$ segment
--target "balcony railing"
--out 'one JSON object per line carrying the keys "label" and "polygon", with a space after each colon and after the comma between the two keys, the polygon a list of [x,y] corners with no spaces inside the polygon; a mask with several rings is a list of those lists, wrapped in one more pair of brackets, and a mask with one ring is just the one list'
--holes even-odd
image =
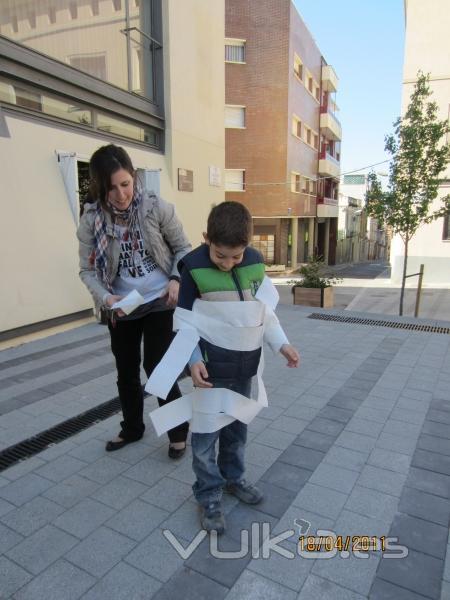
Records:
{"label": "balcony railing", "polygon": [[323,147],[319,153],[319,159],[322,160],[329,160],[335,164],[335,165],[340,166],[340,156],[338,153],[336,157],[331,154],[324,148]]}
{"label": "balcony railing", "polygon": [[318,195],[317,198],[317,204],[323,204],[327,205],[336,206],[338,205],[338,199],[336,198],[327,197],[326,195]]}

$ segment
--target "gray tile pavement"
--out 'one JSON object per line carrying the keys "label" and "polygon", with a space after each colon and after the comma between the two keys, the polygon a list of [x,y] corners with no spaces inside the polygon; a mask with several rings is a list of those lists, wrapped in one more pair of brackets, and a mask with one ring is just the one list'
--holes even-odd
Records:
{"label": "gray tile pavement", "polygon": [[[249,425],[248,478],[259,480],[267,498],[257,507],[244,507],[228,495],[225,500],[228,529],[221,542],[223,551],[238,550],[242,527],[258,527],[260,542],[291,529],[295,534],[281,546],[295,551],[299,518],[311,521],[311,532],[328,528],[342,535],[396,535],[411,551],[406,559],[389,560],[372,551],[366,559],[350,556],[285,558],[272,549],[265,559],[257,546],[237,560],[212,557],[206,539],[185,562],[162,534],[167,528],[186,549],[199,532],[198,510],[191,494],[192,474],[189,454],[176,464],[167,458],[165,438],[157,438],[149,424],[144,440],[108,457],[104,452],[104,441],[117,432],[119,416],[112,417],[0,473],[0,597],[31,598],[122,598],[129,597],[172,598],[182,593],[184,598],[311,598],[360,600],[364,598],[444,598],[450,587],[450,555],[448,539],[450,512],[450,400],[448,394],[450,365],[449,336],[306,319],[308,310],[282,306],[278,312],[291,339],[302,351],[303,364],[298,372],[286,371],[280,358],[267,353],[266,377],[270,407]],[[0,353],[0,379],[7,381],[10,394],[29,394],[24,405],[15,407],[10,396],[0,396],[0,407],[9,401],[8,412],[0,415],[0,448],[115,396],[114,375],[100,371],[90,380],[95,352],[101,356],[107,340],[104,327],[90,325]],[[50,380],[52,360],[62,366]],[[76,366],[64,368],[65,361],[72,359]],[[146,407],[155,406],[154,399],[146,399]],[[34,397],[32,383],[38,382]]]}

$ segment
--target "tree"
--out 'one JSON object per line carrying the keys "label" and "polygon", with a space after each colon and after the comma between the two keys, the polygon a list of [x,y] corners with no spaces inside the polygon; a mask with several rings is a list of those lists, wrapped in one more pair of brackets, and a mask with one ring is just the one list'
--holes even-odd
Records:
{"label": "tree", "polygon": [[439,207],[433,210],[432,204],[437,196],[440,182],[439,176],[445,168],[450,159],[450,149],[444,137],[450,130],[447,120],[439,121],[438,116],[438,105],[428,100],[432,93],[429,86],[429,76],[419,71],[414,89],[405,115],[394,122],[394,133],[385,137],[385,149],[391,156],[388,190],[384,192],[379,180],[374,172],[369,173],[366,197],[367,212],[381,223],[390,226],[394,234],[399,234],[404,244],[404,254],[402,284],[400,297],[399,314],[402,315],[407,267],[409,242],[420,226],[450,213],[450,195],[440,198]]}

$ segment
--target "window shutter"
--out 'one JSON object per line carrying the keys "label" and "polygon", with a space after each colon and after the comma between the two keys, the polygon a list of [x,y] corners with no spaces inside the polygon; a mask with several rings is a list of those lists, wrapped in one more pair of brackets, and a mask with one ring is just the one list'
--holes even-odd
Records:
{"label": "window shutter", "polygon": [[225,126],[231,128],[235,128],[237,127],[241,128],[245,127],[245,107],[225,106]]}

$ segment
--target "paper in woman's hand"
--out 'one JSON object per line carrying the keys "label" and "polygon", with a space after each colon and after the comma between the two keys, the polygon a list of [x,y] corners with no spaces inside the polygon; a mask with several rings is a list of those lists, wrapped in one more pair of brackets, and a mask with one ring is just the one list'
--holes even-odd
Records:
{"label": "paper in woman's hand", "polygon": [[134,311],[137,307],[144,303],[145,301],[141,294],[135,290],[133,290],[119,301],[113,304],[111,308],[114,309],[120,309],[127,315]]}

